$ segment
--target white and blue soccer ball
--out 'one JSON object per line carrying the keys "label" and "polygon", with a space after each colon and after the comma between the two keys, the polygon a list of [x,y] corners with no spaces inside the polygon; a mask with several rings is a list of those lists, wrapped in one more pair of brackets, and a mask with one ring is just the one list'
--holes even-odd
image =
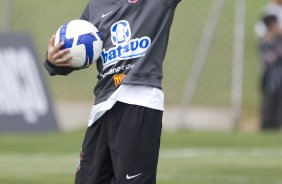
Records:
{"label": "white and blue soccer ball", "polygon": [[71,62],[73,63],[75,68],[85,68],[97,61],[101,54],[103,47],[103,40],[102,35],[94,25],[87,21],[83,20],[73,20],[61,26],[56,33],[55,46],[61,42],[64,42],[64,46],[61,48],[64,49],[69,48],[72,56]]}

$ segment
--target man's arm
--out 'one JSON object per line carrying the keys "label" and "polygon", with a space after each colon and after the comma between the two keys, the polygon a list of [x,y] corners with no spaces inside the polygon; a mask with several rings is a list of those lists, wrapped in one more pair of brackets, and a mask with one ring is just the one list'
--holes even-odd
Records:
{"label": "man's arm", "polygon": [[[60,49],[63,45],[63,43],[58,44],[55,48],[54,44],[55,40],[55,36],[53,35],[50,40],[49,43],[48,50],[46,58],[44,65],[46,69],[49,73],[51,76],[58,75],[67,75],[71,73],[73,71],[78,69],[72,68],[72,66],[73,65],[70,61],[72,57],[71,56],[69,53],[69,49],[61,50]],[[82,21],[83,20],[85,20],[89,21],[89,5],[88,3],[81,16]]]}

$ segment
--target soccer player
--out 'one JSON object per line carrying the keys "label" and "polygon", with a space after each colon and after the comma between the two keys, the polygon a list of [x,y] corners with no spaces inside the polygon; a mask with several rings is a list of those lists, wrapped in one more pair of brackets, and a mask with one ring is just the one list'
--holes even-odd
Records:
{"label": "soccer player", "polygon": [[263,16],[263,21],[267,29],[267,30],[264,36],[261,40],[260,47],[261,56],[263,63],[263,98],[262,129],[266,130],[273,129],[277,129],[281,128],[282,124],[282,37],[281,30],[279,26],[279,22],[277,17],[273,15],[269,15],[264,17]]}
{"label": "soccer player", "polygon": [[[167,47],[170,30],[174,15],[175,8],[181,0],[90,0],[80,18],[89,21],[95,25],[104,36],[104,48],[100,58],[97,62],[98,76],[98,82],[94,91],[96,99],[89,118],[88,127],[84,140],[75,181],[76,184],[155,184],[162,124],[162,116],[164,108],[164,95],[161,87],[162,75],[162,67]],[[44,64],[50,75],[67,75],[73,71],[69,50],[60,50],[64,42],[54,47],[55,36],[50,39],[47,58]]]}

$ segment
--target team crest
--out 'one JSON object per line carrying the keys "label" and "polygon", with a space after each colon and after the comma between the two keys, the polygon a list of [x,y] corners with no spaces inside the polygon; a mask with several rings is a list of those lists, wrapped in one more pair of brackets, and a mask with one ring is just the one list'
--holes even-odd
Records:
{"label": "team crest", "polygon": [[126,21],[121,21],[116,24],[113,25],[111,29],[111,35],[112,42],[114,45],[118,45],[126,43],[130,41],[131,37],[131,30],[128,22]]}
{"label": "team crest", "polygon": [[131,4],[136,4],[140,1],[138,0],[128,0],[128,3]]}
{"label": "team crest", "polygon": [[126,76],[127,75],[121,74],[116,74],[118,75],[114,75],[113,77],[115,85],[115,86],[119,86]]}

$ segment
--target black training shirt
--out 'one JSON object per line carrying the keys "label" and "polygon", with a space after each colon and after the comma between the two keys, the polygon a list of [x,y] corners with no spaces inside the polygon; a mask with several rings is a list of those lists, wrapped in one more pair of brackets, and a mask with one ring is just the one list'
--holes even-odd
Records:
{"label": "black training shirt", "polygon": [[[96,97],[96,104],[106,101],[117,88],[121,84],[128,84],[143,85],[161,88],[161,83],[163,76],[162,69],[164,58],[166,53],[170,30],[174,15],[174,11],[177,5],[182,0],[90,0],[82,14],[81,19],[89,21],[94,24],[103,35],[104,39],[104,48],[100,58],[97,62],[98,76],[98,82],[94,90]],[[51,75],[66,75],[73,71],[73,68],[57,67],[46,61],[45,66]]]}

